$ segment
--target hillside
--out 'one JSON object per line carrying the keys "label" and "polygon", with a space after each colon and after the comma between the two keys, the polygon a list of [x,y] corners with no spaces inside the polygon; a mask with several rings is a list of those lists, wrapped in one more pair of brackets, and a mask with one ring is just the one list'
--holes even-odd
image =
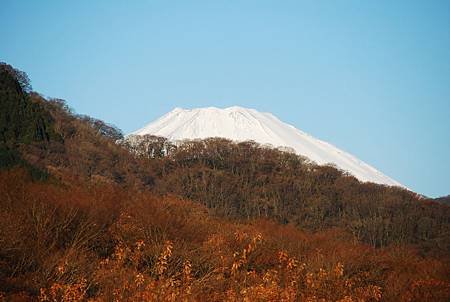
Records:
{"label": "hillside", "polygon": [[271,218],[282,224],[291,224],[301,228],[312,230],[321,230],[333,227],[344,228],[361,240],[376,247],[397,243],[415,244],[424,252],[448,253],[450,246],[448,237],[450,209],[437,203],[424,199],[413,193],[398,187],[392,187],[360,182],[355,178],[331,166],[322,166],[311,163],[301,156],[264,147],[252,142],[236,143],[223,139],[213,139],[186,142],[179,147],[171,143],[166,139],[149,136],[135,137],[132,144],[128,139],[122,143],[141,158],[150,158],[154,164],[155,186],[153,190],[162,194],[173,193],[201,203],[220,216],[243,219],[262,218]]}
{"label": "hillside", "polygon": [[450,195],[447,196],[438,198],[435,198],[434,201],[450,206]]}
{"label": "hillside", "polygon": [[148,300],[171,301],[428,301],[445,301],[449,299],[450,208],[400,188],[364,183],[331,166],[319,166],[295,154],[264,148],[253,142],[237,143],[222,139],[192,141],[177,145],[161,137],[145,136],[131,144],[123,139],[120,130],[99,120],[75,114],[62,100],[45,99],[22,82],[23,74],[8,65],[0,65],[1,120],[4,134],[0,145],[2,151],[0,180],[0,212],[0,297],[11,300],[72,301]]}

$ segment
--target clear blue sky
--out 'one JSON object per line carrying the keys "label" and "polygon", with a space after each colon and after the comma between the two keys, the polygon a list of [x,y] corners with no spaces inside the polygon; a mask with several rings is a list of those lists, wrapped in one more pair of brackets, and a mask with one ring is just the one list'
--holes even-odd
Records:
{"label": "clear blue sky", "polygon": [[90,115],[114,124],[127,133],[140,127],[175,107],[225,106],[238,105],[271,112],[280,118],[317,137],[330,142],[369,163],[417,192],[432,196],[450,194],[450,1],[266,1],[262,0],[246,1],[40,1],[2,0],[0,10],[0,59],[28,73],[35,90],[47,96],[66,99],[76,112]]}

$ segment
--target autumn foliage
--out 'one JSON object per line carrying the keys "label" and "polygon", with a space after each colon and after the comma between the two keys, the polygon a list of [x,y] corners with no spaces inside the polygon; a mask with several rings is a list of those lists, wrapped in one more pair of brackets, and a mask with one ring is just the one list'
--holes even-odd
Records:
{"label": "autumn foliage", "polygon": [[44,301],[312,301],[442,301],[449,299],[448,259],[425,258],[409,248],[397,246],[377,249],[360,243],[351,235],[337,228],[311,233],[302,231],[292,225],[282,225],[266,220],[254,220],[246,222],[229,221],[210,215],[206,207],[172,196],[161,197],[147,192],[125,190],[116,185],[99,182],[46,183],[34,182],[24,170],[19,169],[0,173],[1,214],[0,225],[1,242],[0,249],[1,292],[5,298],[23,297]]}

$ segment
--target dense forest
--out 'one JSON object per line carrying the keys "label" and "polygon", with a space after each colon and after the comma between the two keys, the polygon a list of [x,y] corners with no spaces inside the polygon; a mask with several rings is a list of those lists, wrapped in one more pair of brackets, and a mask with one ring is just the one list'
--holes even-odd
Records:
{"label": "dense forest", "polygon": [[155,191],[164,194],[171,193],[200,202],[221,216],[250,219],[255,218],[269,218],[283,224],[291,224],[302,229],[319,230],[336,227],[345,229],[359,239],[375,247],[380,247],[392,244],[414,244],[424,252],[428,251],[446,253],[450,248],[449,209],[403,189],[367,183],[361,183],[355,178],[331,166],[318,166],[295,154],[264,148],[253,142],[235,143],[222,139],[211,139],[187,142],[177,147],[161,138],[149,137],[144,136],[123,141],[134,153],[141,157],[154,158]]}
{"label": "dense forest", "polygon": [[0,299],[16,301],[38,300],[43,301],[386,301],[449,301],[450,294],[450,207],[403,189],[361,182],[332,166],[318,166],[304,158],[288,152],[265,148],[253,142],[236,143],[218,138],[173,144],[160,137],[124,137],[119,129],[100,120],[75,114],[63,100],[45,98],[33,91],[25,73],[3,63],[0,67],[0,254]]}

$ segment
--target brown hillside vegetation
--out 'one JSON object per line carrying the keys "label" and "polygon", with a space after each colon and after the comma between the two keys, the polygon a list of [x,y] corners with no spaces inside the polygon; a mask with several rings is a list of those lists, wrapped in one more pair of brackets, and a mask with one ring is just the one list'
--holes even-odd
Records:
{"label": "brown hillside vegetation", "polygon": [[360,243],[342,230],[336,228],[313,233],[302,231],[291,225],[281,225],[264,219],[238,223],[210,216],[206,207],[172,196],[160,197],[150,193],[122,189],[116,185],[101,182],[58,184],[33,182],[22,169],[0,173],[1,216],[0,223],[0,284],[3,297],[13,298],[36,299],[43,301],[124,301],[181,301],[445,301],[449,298],[448,261],[423,258],[412,249],[398,246],[377,249]]}
{"label": "brown hillside vegetation", "polygon": [[[403,189],[368,183],[361,183],[355,178],[331,166],[318,166],[297,155],[276,150],[264,148],[253,142],[234,143],[225,139],[213,138],[200,141],[185,142],[180,146],[174,146],[162,138],[146,137],[140,139],[140,143],[128,147],[140,158],[151,158],[155,179],[154,191],[163,194],[172,193],[201,203],[220,216],[239,219],[269,218],[283,224],[291,224],[303,229],[314,230],[322,230],[336,227],[345,229],[359,239],[375,247],[381,247],[393,244],[412,244],[420,248],[421,252],[447,256],[450,249],[450,208],[420,197],[416,194]],[[162,153],[160,149],[171,150],[167,156],[153,156]]]}

